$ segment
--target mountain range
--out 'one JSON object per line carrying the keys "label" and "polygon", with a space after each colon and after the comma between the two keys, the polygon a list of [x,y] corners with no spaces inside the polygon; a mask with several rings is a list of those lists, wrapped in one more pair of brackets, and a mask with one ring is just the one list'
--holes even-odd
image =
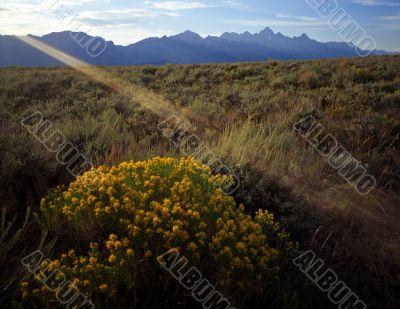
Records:
{"label": "mountain range", "polygon": [[[288,37],[279,32],[275,33],[268,27],[258,33],[251,34],[250,32],[239,33],[227,32],[219,36],[208,36],[204,38],[189,30],[173,36],[153,37],[142,40],[136,43],[125,46],[116,45],[111,41],[107,41],[99,37],[94,37],[82,32],[54,32],[41,37],[30,35],[28,36],[56,48],[90,64],[114,66],[154,64],[156,65],[170,63],[181,64],[255,61],[263,61],[269,59],[286,60],[312,59],[342,57],[356,57],[355,48],[343,42],[331,42],[323,43],[309,38],[306,34],[296,37]],[[0,67],[11,66],[52,66],[63,65],[58,61],[28,45],[14,36],[0,35]],[[383,51],[373,51],[374,55],[390,53]]]}

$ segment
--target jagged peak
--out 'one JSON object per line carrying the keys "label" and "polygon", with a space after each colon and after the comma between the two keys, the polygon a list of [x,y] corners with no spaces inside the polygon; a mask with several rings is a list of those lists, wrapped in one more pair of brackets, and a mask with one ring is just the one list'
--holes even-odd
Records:
{"label": "jagged peak", "polygon": [[300,37],[299,35],[299,38],[306,39],[310,39],[308,35],[305,33],[303,33],[303,35],[302,33]]}
{"label": "jagged peak", "polygon": [[274,35],[274,31],[269,27],[265,27],[264,29],[259,32],[259,34],[270,34]]}
{"label": "jagged peak", "polygon": [[183,32],[173,36],[172,37],[181,39],[190,40],[195,40],[202,39],[202,37],[198,34],[192,31],[188,30],[187,30]]}
{"label": "jagged peak", "polygon": [[182,33],[180,34],[183,34],[187,36],[200,37],[200,35],[195,32],[194,32],[190,30],[187,30]]}

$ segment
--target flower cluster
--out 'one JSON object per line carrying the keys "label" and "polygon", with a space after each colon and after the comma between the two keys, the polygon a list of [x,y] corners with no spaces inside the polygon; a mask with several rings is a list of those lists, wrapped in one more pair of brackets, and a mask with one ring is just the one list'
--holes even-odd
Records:
{"label": "flower cluster", "polygon": [[[143,269],[150,266],[155,267],[156,257],[171,248],[177,248],[189,259],[191,264],[198,266],[210,280],[216,280],[223,291],[234,288],[237,292],[250,293],[256,285],[262,289],[275,276],[277,271],[270,263],[278,257],[278,251],[270,246],[261,224],[245,213],[243,205],[237,206],[233,198],[225,195],[218,188],[220,183],[226,180],[225,176],[213,175],[208,167],[189,158],[177,159],[157,157],[148,161],[140,162],[128,162],[109,168],[103,166],[82,175],[63,192],[57,190],[41,201],[41,208],[44,218],[53,218],[46,223],[50,229],[57,224],[64,227],[66,222],[80,231],[80,235],[88,239],[88,250],[79,254],[72,250],[61,254],[60,258],[54,261],[78,288],[93,299],[114,298],[124,290],[140,286]],[[85,184],[93,180],[99,184],[94,192],[87,190]],[[272,220],[267,213],[259,212],[258,218]]]}

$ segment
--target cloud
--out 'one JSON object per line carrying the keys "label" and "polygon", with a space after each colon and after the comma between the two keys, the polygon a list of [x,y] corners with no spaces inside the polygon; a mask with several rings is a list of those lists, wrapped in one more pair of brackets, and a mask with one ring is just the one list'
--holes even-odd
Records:
{"label": "cloud", "polygon": [[223,0],[224,4],[225,4],[229,6],[235,6],[233,7],[243,6],[243,4],[237,1],[233,0]]}
{"label": "cloud", "polygon": [[[51,10],[45,9],[39,4],[31,0],[25,2],[7,0],[8,8],[9,12],[0,12],[0,14],[6,16],[0,18],[0,27],[2,34],[8,34],[25,35],[29,32],[35,35],[42,35],[51,32],[55,32],[69,30],[82,31],[94,36],[97,35],[111,39],[118,43],[130,43],[154,35],[172,33],[167,29],[162,30],[156,29],[153,25],[151,30],[146,28],[150,25],[150,21],[159,21],[159,18],[164,17],[171,18],[180,16],[178,12],[142,8],[132,9],[96,10],[90,10],[84,11],[78,10],[68,11],[65,5],[65,9],[57,13],[55,12],[56,6]],[[67,15],[62,14],[67,10]]]}
{"label": "cloud", "polygon": [[[95,11],[82,12],[72,21],[69,20],[76,16],[71,16],[61,22],[56,14],[50,14],[44,11],[30,11],[26,10],[22,11],[11,11],[6,13],[6,18],[0,18],[0,24],[1,34],[8,35],[25,35],[28,33],[39,36],[53,32],[58,32],[68,30],[73,30],[87,32],[89,35],[102,37],[112,41],[117,44],[127,45],[149,37],[168,35],[172,35],[175,31],[170,29],[161,27],[156,29],[147,22],[150,20],[157,20],[157,18],[149,18],[146,16],[158,16],[165,13],[136,10],[129,10]],[[89,18],[91,20],[87,22],[78,18]],[[110,17],[110,21],[103,20]],[[174,12],[166,12],[169,14],[174,14]],[[148,25],[151,29],[147,28]],[[74,27],[79,26],[79,28]]]}
{"label": "cloud", "polygon": [[390,21],[395,20],[400,20],[400,15],[394,15],[390,16],[384,16],[377,18],[379,19],[388,20],[392,20]]}
{"label": "cloud", "polygon": [[398,31],[400,30],[400,24],[385,24],[387,25],[383,25],[383,29],[389,30],[393,30]]}
{"label": "cloud", "polygon": [[277,14],[276,17],[279,18],[289,18],[293,20],[294,19],[299,21],[312,22],[322,22],[323,20],[319,18],[304,16],[294,16],[283,14]]}
{"label": "cloud", "polygon": [[8,10],[4,8],[0,8],[0,12],[3,11],[8,11]]}
{"label": "cloud", "polygon": [[48,1],[50,5],[54,3],[57,5],[74,6],[78,6],[82,5],[86,3],[94,2],[97,0],[48,0]]}
{"label": "cloud", "polygon": [[238,20],[224,20],[225,23],[233,24],[237,24],[243,26],[262,27],[271,26],[304,27],[327,27],[327,22],[320,20],[309,21],[301,20],[284,20],[264,19],[242,19]]}
{"label": "cloud", "polygon": [[186,2],[174,1],[156,2],[146,1],[145,4],[149,4],[154,8],[158,9],[171,10],[184,10],[199,9],[208,7],[207,5],[200,2]]}
{"label": "cloud", "polygon": [[177,13],[171,12],[159,12],[146,9],[124,9],[122,10],[115,10],[93,11],[86,11],[80,12],[77,19],[86,23],[93,26],[111,26],[134,25],[139,19],[150,18],[154,18],[162,16],[177,17],[181,16]]}
{"label": "cloud", "polygon": [[39,1],[31,0],[24,1],[14,0],[4,0],[6,1],[2,1],[3,9],[12,12],[31,12],[40,11],[40,3]]}
{"label": "cloud", "polygon": [[396,30],[396,31],[400,30],[400,22],[399,24],[400,19],[400,15],[391,15],[387,16],[383,16],[374,18],[375,19],[385,21],[379,25],[384,29],[391,30]]}
{"label": "cloud", "polygon": [[400,4],[398,3],[393,2],[389,1],[377,0],[353,0],[352,3],[360,4],[366,6],[399,6]]}

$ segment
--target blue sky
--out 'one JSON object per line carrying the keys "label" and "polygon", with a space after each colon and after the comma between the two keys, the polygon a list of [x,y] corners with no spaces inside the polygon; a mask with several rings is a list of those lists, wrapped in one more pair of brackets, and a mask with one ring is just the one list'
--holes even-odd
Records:
{"label": "blue sky", "polygon": [[[152,36],[172,35],[189,29],[202,35],[219,35],[224,32],[257,32],[268,26],[273,30],[289,36],[297,36],[305,33],[318,41],[342,41],[339,35],[330,28],[326,20],[322,18],[308,5],[306,0],[229,0],[163,1],[98,0],[2,0],[0,4],[0,34],[14,34],[23,35],[28,34],[41,35],[51,32],[77,29],[93,35],[99,35],[118,44],[125,45]],[[336,2],[376,41],[378,49],[400,51],[400,0],[343,0]]]}

